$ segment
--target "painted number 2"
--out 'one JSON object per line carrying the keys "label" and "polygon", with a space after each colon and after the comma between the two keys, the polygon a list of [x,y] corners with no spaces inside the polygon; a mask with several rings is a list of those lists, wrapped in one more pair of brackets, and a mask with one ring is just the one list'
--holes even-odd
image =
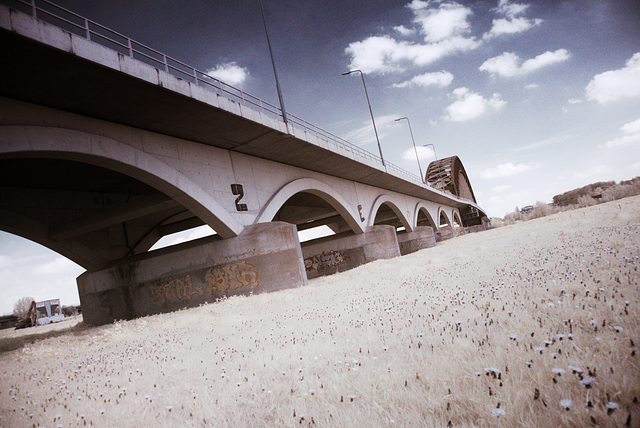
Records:
{"label": "painted number 2", "polygon": [[237,195],[238,196],[235,201],[236,210],[241,212],[243,211],[247,211],[248,209],[246,204],[242,204],[239,202],[243,199],[244,193],[243,186],[240,184],[231,184],[231,190],[233,195]]}

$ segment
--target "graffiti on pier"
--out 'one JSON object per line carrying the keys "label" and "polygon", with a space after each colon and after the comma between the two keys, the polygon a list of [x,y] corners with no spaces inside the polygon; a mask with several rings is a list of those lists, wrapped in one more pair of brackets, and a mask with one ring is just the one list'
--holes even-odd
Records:
{"label": "graffiti on pier", "polygon": [[163,304],[167,301],[190,301],[194,295],[205,296],[211,296],[225,292],[238,290],[247,287],[258,287],[260,283],[258,272],[253,264],[243,261],[242,262],[218,268],[209,268],[204,275],[204,280],[206,287],[195,285],[192,274],[188,274],[180,278],[172,279],[162,283],[156,283],[148,285],[148,290],[151,300],[154,305],[159,306]]}
{"label": "graffiti on pier", "polygon": [[259,281],[258,273],[255,266],[245,261],[238,264],[230,265],[220,268],[212,268],[208,270],[205,276],[205,280],[208,285],[208,294],[212,295],[223,292],[237,290],[246,287],[259,287]]}
{"label": "graffiti on pier", "polygon": [[346,263],[348,256],[340,252],[336,251],[330,251],[328,252],[324,252],[304,259],[305,267],[306,271],[320,271],[332,268]]}

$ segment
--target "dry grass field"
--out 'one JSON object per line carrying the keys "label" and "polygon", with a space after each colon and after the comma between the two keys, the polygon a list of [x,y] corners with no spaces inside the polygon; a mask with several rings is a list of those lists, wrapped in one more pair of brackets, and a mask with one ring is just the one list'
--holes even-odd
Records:
{"label": "dry grass field", "polygon": [[47,331],[36,328],[0,334],[0,427],[108,426],[113,427],[255,427],[260,426],[293,427],[480,426],[529,427],[574,426],[640,426],[640,291],[640,196],[460,237],[405,257],[375,262],[348,272],[314,280],[306,287],[269,294],[233,298],[188,310],[93,328],[80,323]]}

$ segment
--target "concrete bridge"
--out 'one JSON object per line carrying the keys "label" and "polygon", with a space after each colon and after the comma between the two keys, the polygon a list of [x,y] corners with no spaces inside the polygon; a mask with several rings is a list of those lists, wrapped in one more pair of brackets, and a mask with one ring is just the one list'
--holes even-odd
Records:
{"label": "concrete bridge", "polygon": [[[431,166],[427,184],[420,179],[288,113],[289,121],[283,123],[279,109],[156,51],[63,9],[42,11],[20,1],[15,10],[0,4],[0,44],[3,65],[0,69],[0,229],[31,239],[73,260],[87,270],[77,281],[85,322],[99,324],[183,308],[228,295],[272,291],[306,284],[308,278],[344,270],[377,259],[395,257],[435,245],[436,238],[445,238],[482,225],[487,216],[475,202],[468,178],[457,156]],[[154,251],[148,251],[162,236],[208,224],[216,235]],[[327,225],[336,234],[300,244],[297,231]]]}

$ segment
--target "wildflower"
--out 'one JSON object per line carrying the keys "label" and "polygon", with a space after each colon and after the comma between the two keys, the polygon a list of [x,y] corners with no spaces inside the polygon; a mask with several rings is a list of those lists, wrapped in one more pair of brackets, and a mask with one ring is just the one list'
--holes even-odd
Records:
{"label": "wildflower", "polygon": [[566,370],[565,370],[561,368],[553,368],[552,371],[555,374],[559,376],[560,376],[567,373]]}
{"label": "wildflower", "polygon": [[618,408],[618,404],[615,402],[608,402],[606,405],[607,410],[607,414],[610,415]]}
{"label": "wildflower", "polygon": [[575,374],[579,374],[583,373],[583,370],[581,368],[574,366],[569,365],[568,368],[570,370]]}
{"label": "wildflower", "polygon": [[565,408],[565,410],[569,411],[569,410],[573,405],[573,401],[570,399],[561,399],[559,403],[561,407]]}
{"label": "wildflower", "polygon": [[497,417],[505,416],[506,414],[506,412],[502,409],[498,407],[492,410],[492,414]]}
{"label": "wildflower", "polygon": [[620,332],[623,330],[622,327],[618,326],[614,326],[614,330],[619,333]]}

